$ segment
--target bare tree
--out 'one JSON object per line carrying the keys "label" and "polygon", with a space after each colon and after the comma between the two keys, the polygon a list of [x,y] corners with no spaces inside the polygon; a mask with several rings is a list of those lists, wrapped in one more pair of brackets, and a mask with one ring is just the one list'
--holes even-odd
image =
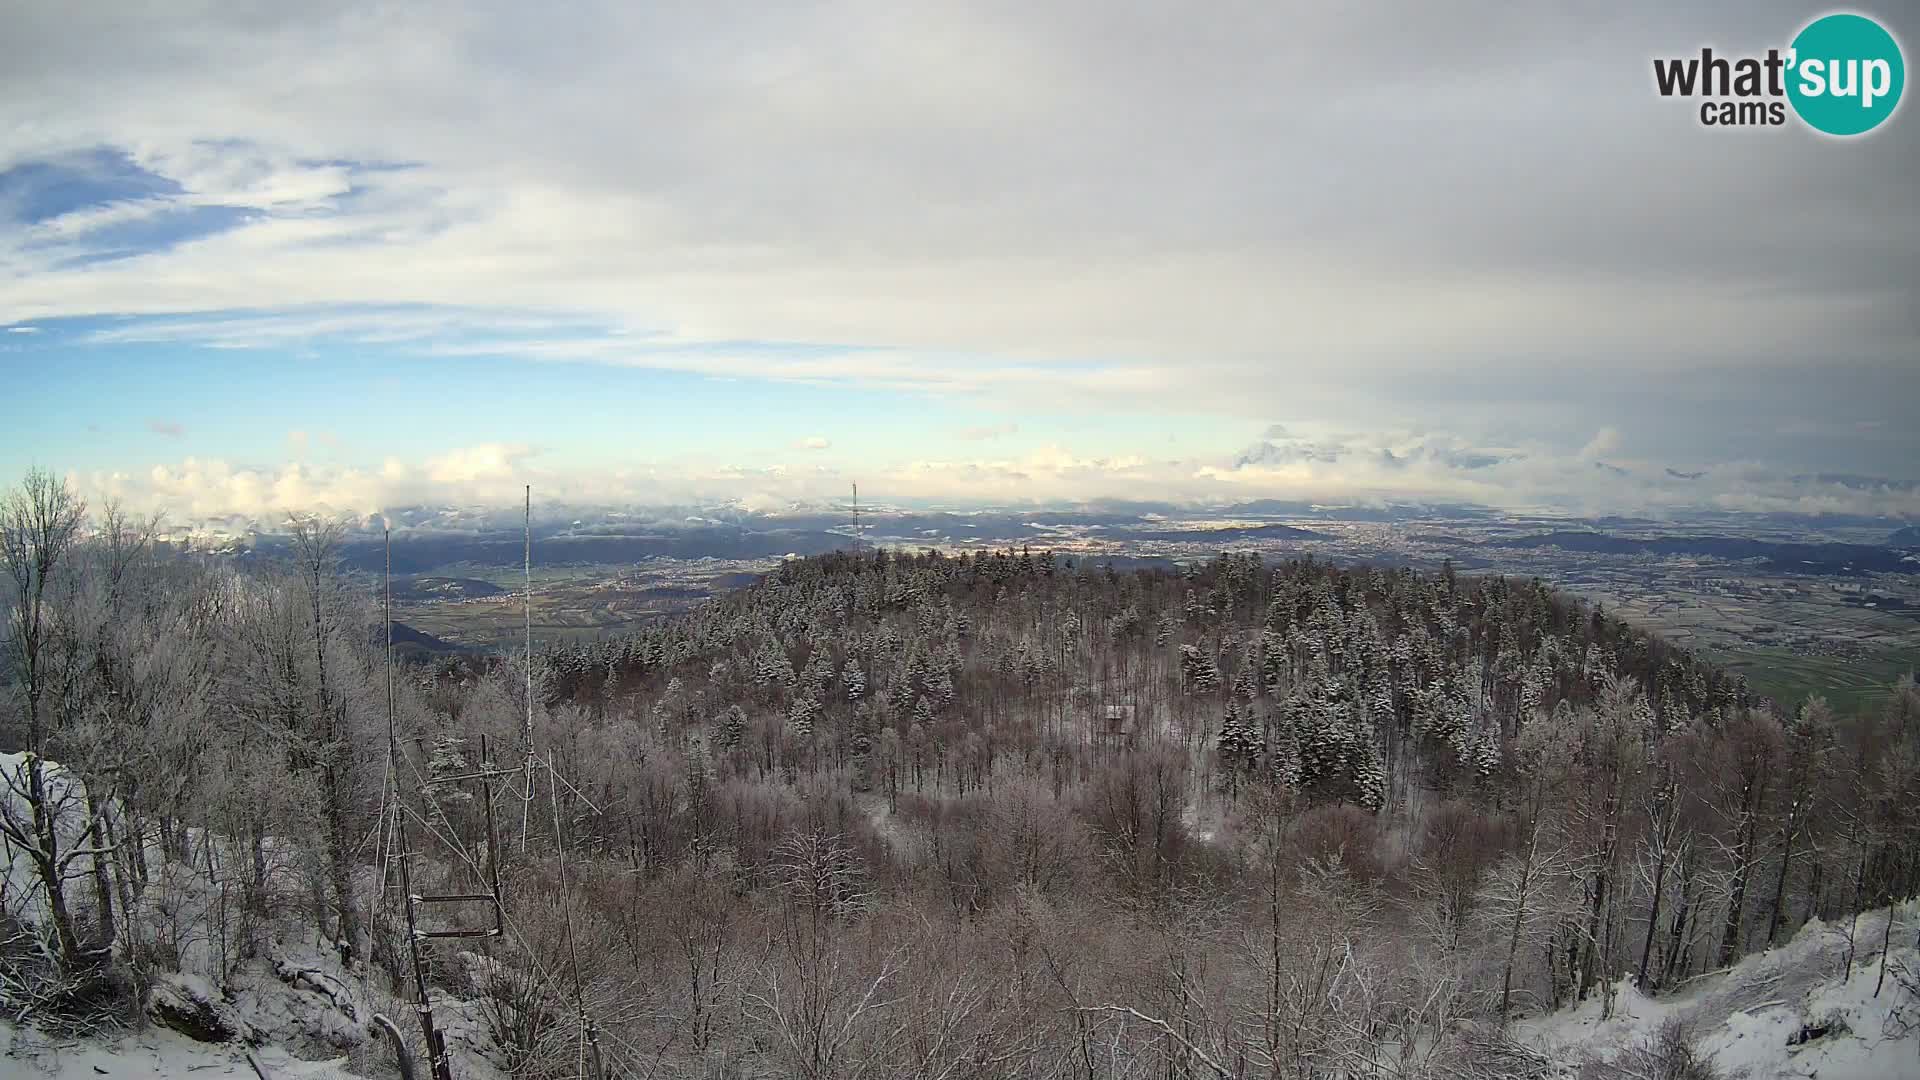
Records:
{"label": "bare tree", "polygon": [[[91,856],[98,850],[79,845],[63,849],[62,817],[84,804],[80,790],[65,777],[55,777],[46,756],[53,734],[47,700],[51,638],[57,633],[49,595],[65,571],[85,516],[85,502],[64,482],[41,470],[31,470],[19,487],[0,498],[0,565],[8,576],[10,613],[7,652],[21,706],[20,740],[26,755],[19,768],[2,770],[8,798],[0,806],[0,833],[28,855],[44,889],[62,963],[70,966],[80,959],[81,945],[66,895],[67,870],[82,853]],[[24,816],[16,808],[19,801],[25,804]]]}
{"label": "bare tree", "polygon": [[352,891],[352,837],[347,824],[350,783],[345,773],[351,762],[341,688],[329,681],[328,660],[343,622],[340,600],[335,594],[337,562],[345,530],[340,522],[308,516],[290,519],[296,564],[310,605],[310,628],[315,666],[313,708],[314,734],[317,738],[327,862],[337,919],[337,943],[343,960],[350,960],[359,941],[359,915]]}
{"label": "bare tree", "polygon": [[1503,1023],[1510,1017],[1515,971],[1522,945],[1534,939],[1568,879],[1563,824],[1556,815],[1567,776],[1570,733],[1561,717],[1539,716],[1523,729],[1514,749],[1520,785],[1518,796],[1522,849],[1495,868],[1478,902],[1484,918],[1500,929],[1504,944],[1503,973],[1498,1012]]}

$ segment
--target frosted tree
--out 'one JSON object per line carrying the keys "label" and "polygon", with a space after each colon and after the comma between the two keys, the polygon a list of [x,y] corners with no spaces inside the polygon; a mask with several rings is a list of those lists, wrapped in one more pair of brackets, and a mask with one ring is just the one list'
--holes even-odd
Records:
{"label": "frosted tree", "polygon": [[1239,778],[1251,765],[1257,754],[1257,743],[1244,718],[1239,703],[1229,698],[1216,740],[1216,747],[1229,793],[1237,793]]}
{"label": "frosted tree", "polygon": [[1190,693],[1203,695],[1213,693],[1218,689],[1220,677],[1218,667],[1214,660],[1195,645],[1187,644],[1180,647],[1181,666],[1183,675]]}
{"label": "frosted tree", "polygon": [[770,639],[755,658],[754,677],[756,685],[765,688],[792,685],[797,679],[790,659],[777,641]]}
{"label": "frosted tree", "polygon": [[1292,719],[1283,714],[1274,724],[1273,736],[1269,741],[1268,766],[1270,782],[1276,787],[1297,788],[1302,782],[1301,756],[1297,727]]}
{"label": "frosted tree", "polygon": [[943,709],[952,704],[955,698],[955,688],[951,677],[942,670],[931,678],[927,690],[927,695],[938,707]]}
{"label": "frosted tree", "polygon": [[1558,813],[1569,781],[1571,749],[1578,736],[1566,717],[1558,714],[1526,727],[1515,746],[1516,802],[1521,843],[1519,849],[1496,866],[1482,887],[1478,900],[1478,912],[1501,942],[1503,972],[1498,1011],[1503,1024],[1510,1014],[1516,968],[1523,951],[1540,942],[1549,928],[1550,917],[1564,900],[1570,875],[1566,856],[1564,823]]}
{"label": "frosted tree", "polygon": [[349,773],[353,755],[347,724],[347,700],[342,671],[329,671],[329,659],[345,649],[353,628],[349,628],[338,570],[340,548],[346,529],[341,522],[308,516],[294,518],[289,522],[297,568],[309,607],[309,629],[315,664],[310,737],[320,777],[327,866],[337,919],[336,938],[343,959],[350,960],[359,938],[359,910],[352,894],[354,832],[347,823],[353,799]]}
{"label": "frosted tree", "polygon": [[[470,766],[465,752],[466,740],[450,732],[442,731],[433,735],[429,742],[427,765],[428,780],[437,781],[463,774],[469,771]],[[470,800],[473,794],[463,787],[453,786],[437,797],[440,801],[449,802]]]}
{"label": "frosted tree", "polygon": [[866,694],[866,676],[855,657],[850,654],[841,673],[841,679],[846,691],[847,699],[851,702],[859,703]]}
{"label": "frosted tree", "polygon": [[[85,503],[64,484],[46,472],[30,471],[21,486],[0,499],[0,564],[6,572],[11,610],[6,651],[23,714],[24,762],[4,775],[7,797],[1,805],[0,830],[13,848],[25,853],[47,897],[62,964],[77,963],[81,946],[66,900],[65,883],[72,854],[61,849],[65,840],[58,826],[65,803],[77,789],[70,781],[57,778],[44,757],[55,732],[47,702],[51,646],[58,631],[49,592],[64,572],[85,514]],[[15,813],[14,806],[25,804],[25,814]]]}
{"label": "frosted tree", "polygon": [[1260,687],[1256,677],[1257,660],[1249,655],[1235,680],[1233,694],[1241,701],[1251,703],[1260,697]]}
{"label": "frosted tree", "polygon": [[728,705],[716,722],[716,731],[714,744],[724,750],[732,750],[740,746],[745,736],[747,725],[747,716],[739,704]]}
{"label": "frosted tree", "polygon": [[[1809,840],[1818,834],[1818,824],[1831,801],[1831,771],[1836,756],[1835,717],[1824,697],[1812,696],[1799,707],[1784,726],[1784,745],[1780,760],[1782,798],[1784,803],[1777,815],[1781,862],[1770,906],[1766,942],[1770,946],[1778,936],[1784,920],[1789,883],[1797,869],[1796,858],[1805,858]],[[1818,864],[1808,892],[1819,892]]]}
{"label": "frosted tree", "polygon": [[1391,733],[1397,727],[1397,714],[1392,686],[1383,673],[1377,672],[1369,678],[1367,696],[1370,718],[1378,730]]}
{"label": "frosted tree", "polygon": [[795,697],[788,711],[786,721],[787,730],[794,738],[803,740],[811,738],[821,710],[820,702],[809,694]]}
{"label": "frosted tree", "polygon": [[1522,679],[1519,694],[1519,704],[1520,714],[1523,719],[1530,716],[1544,706],[1552,675],[1550,667],[1544,663],[1537,662],[1528,667]]}
{"label": "frosted tree", "polygon": [[1288,688],[1290,677],[1287,652],[1287,638],[1270,627],[1262,632],[1259,674],[1267,695],[1277,698],[1284,696]]}
{"label": "frosted tree", "polygon": [[1388,780],[1378,743],[1373,734],[1371,724],[1362,724],[1349,752],[1351,764],[1351,781],[1355,791],[1355,800],[1363,807],[1370,810],[1378,810],[1385,804]]}
{"label": "frosted tree", "polygon": [[1323,683],[1317,696],[1302,703],[1297,724],[1303,781],[1309,784],[1336,787],[1346,777],[1350,744],[1348,704],[1342,697],[1340,684],[1330,680]]}
{"label": "frosted tree", "polygon": [[810,692],[824,697],[832,682],[833,674],[830,652],[823,646],[817,644],[812,651],[800,680]]}

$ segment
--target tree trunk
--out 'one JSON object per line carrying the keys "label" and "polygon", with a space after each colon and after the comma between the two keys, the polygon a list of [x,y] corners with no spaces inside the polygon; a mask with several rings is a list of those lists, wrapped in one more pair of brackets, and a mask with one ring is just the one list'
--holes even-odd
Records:
{"label": "tree trunk", "polygon": [[1503,984],[1500,1007],[1500,1018],[1503,1025],[1507,1022],[1510,1012],[1510,1002],[1514,968],[1520,944],[1531,888],[1539,835],[1539,825],[1537,821],[1530,832],[1528,852],[1522,867],[1515,910],[1504,967]]}
{"label": "tree trunk", "polygon": [[1647,926],[1637,970],[1636,983],[1643,988],[1647,985],[1649,961],[1657,929],[1662,902],[1663,888],[1668,862],[1668,842],[1662,838],[1652,886]]}
{"label": "tree trunk", "polygon": [[1729,907],[1719,951],[1719,967],[1730,966],[1737,957],[1742,934],[1745,898],[1751,866],[1753,819],[1751,813],[1741,829],[1741,840],[1736,852],[1734,874],[1730,890]]}
{"label": "tree trunk", "polygon": [[1771,947],[1775,942],[1781,925],[1788,880],[1791,872],[1797,828],[1797,824],[1790,821],[1783,839],[1782,861],[1771,904],[1766,939],[1767,946]]}
{"label": "tree trunk", "polygon": [[48,804],[43,759],[36,752],[27,757],[28,793],[36,842],[30,855],[48,898],[49,913],[54,925],[60,960],[66,968],[76,965],[80,955],[80,947],[65,893],[55,816]]}
{"label": "tree trunk", "polygon": [[1694,883],[1693,872],[1694,853],[1690,850],[1683,855],[1679,869],[1680,875],[1680,891],[1679,904],[1671,933],[1668,952],[1663,969],[1663,982],[1668,980],[1677,972],[1684,975],[1687,967],[1686,943]]}
{"label": "tree trunk", "polygon": [[101,944],[110,945],[115,937],[114,900],[111,882],[112,867],[110,858],[98,853],[102,848],[111,851],[113,847],[105,832],[106,818],[100,803],[90,789],[86,797],[90,823],[88,833],[80,838],[80,842],[94,848],[96,853],[88,855],[91,865],[95,899],[99,911]]}

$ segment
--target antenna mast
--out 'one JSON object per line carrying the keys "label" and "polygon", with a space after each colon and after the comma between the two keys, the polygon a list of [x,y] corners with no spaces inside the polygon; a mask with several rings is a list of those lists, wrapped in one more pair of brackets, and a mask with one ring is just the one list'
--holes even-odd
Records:
{"label": "antenna mast", "polygon": [[523,527],[524,547],[524,604],[526,661],[525,682],[525,716],[523,728],[524,761],[523,766],[522,851],[526,851],[530,830],[530,813],[534,792],[534,778],[535,758],[533,744],[533,644],[531,614],[531,527],[530,522],[531,488],[529,483],[525,488]]}
{"label": "antenna mast", "polygon": [[862,537],[859,513],[858,490],[857,482],[852,482],[852,512],[854,532],[854,553],[857,557],[861,553]]}
{"label": "antenna mast", "polygon": [[526,660],[526,715],[524,734],[529,763],[532,759],[533,725],[533,659],[531,609],[531,561],[530,484],[525,487],[525,500],[523,524],[524,532],[524,572],[525,590],[524,597]]}
{"label": "antenna mast", "polygon": [[[406,909],[406,924],[412,962],[415,1003],[427,1049],[430,1080],[453,1080],[452,1063],[444,1031],[435,1022],[426,974],[425,952],[433,939],[502,938],[509,930],[500,880],[499,838],[494,809],[493,785],[496,778],[511,776],[511,771],[496,768],[486,733],[479,735],[479,768],[452,776],[424,776],[421,792],[438,813],[456,853],[463,847],[430,788],[441,785],[480,781],[486,836],[484,865],[462,853],[482,892],[424,894],[415,892],[406,817],[408,811],[399,793],[392,635],[391,536],[388,528],[384,590],[387,625],[388,722],[391,787],[399,851],[387,857],[398,860]],[[533,744],[530,485],[526,486],[525,509],[525,618],[527,654],[523,828],[523,851],[526,843],[527,812],[533,802],[535,758]],[[582,1038],[582,1061],[591,1063],[590,1080],[605,1077],[596,1021],[587,1011],[579,971],[571,910],[565,914],[574,1006]],[[419,924],[418,909],[424,905],[466,905],[486,903],[492,912],[492,925],[425,929]],[[549,755],[544,767],[555,777],[549,790],[562,893],[568,888],[566,845],[558,805],[559,778]],[[595,812],[600,812],[569,783],[568,791]],[[423,818],[430,835],[436,829]]]}
{"label": "antenna mast", "polygon": [[[383,796],[393,799],[394,821],[399,849],[397,854],[389,852],[387,859],[399,861],[411,969],[415,995],[415,1010],[420,1022],[427,1054],[429,1074],[432,1080],[451,1080],[451,1071],[443,1036],[435,1025],[422,953],[423,934],[418,924],[416,909],[422,899],[414,893],[410,862],[412,856],[398,776],[399,761],[396,724],[391,577],[391,529],[389,525],[385,530],[385,563],[383,577],[383,604],[386,622],[386,645],[385,664],[387,708],[389,786]],[[404,1063],[407,1053],[396,1035],[395,1042]],[[385,887],[386,869],[382,867],[382,892]],[[494,894],[497,912],[497,885]]]}
{"label": "antenna mast", "polygon": [[385,559],[383,579],[383,604],[386,627],[385,657],[387,725],[390,753],[395,743],[395,697],[393,663],[393,628],[391,578],[391,529],[389,525],[384,531]]}

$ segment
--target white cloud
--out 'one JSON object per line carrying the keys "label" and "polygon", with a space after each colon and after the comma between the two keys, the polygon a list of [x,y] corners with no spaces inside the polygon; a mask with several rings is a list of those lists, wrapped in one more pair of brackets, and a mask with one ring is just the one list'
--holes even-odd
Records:
{"label": "white cloud", "polygon": [[513,507],[531,483],[541,503],[586,505],[665,504],[729,500],[769,509],[795,502],[841,499],[851,478],[874,498],[911,497],[1008,504],[1113,498],[1218,504],[1262,498],[1322,501],[1451,501],[1525,510],[1658,513],[1692,508],[1920,516],[1920,486],[1864,485],[1814,476],[1792,476],[1756,463],[1702,465],[1676,473],[1653,463],[1620,459],[1617,472],[1595,469],[1589,456],[1540,445],[1483,446],[1421,433],[1316,433],[1312,441],[1296,436],[1299,454],[1272,440],[1230,459],[1151,459],[1137,454],[1101,455],[1052,444],[1021,455],[919,458],[864,464],[857,472],[798,462],[651,461],[617,469],[586,469],[547,462],[530,446],[498,443],[453,449],[415,462],[391,458],[374,465],[294,462],[250,466],[194,456],[140,473],[92,472],[71,477],[89,497],[117,497],[137,509],[162,509],[175,523],[212,519],[275,523],[291,511],[369,515],[391,508],[420,505]]}
{"label": "white cloud", "polygon": [[482,485],[497,486],[498,482],[512,479],[524,475],[523,463],[538,452],[533,448],[522,444],[491,443],[456,450],[429,460],[425,468],[426,476],[432,483],[458,489]]}
{"label": "white cloud", "polygon": [[794,449],[808,451],[822,451],[830,448],[832,444],[830,440],[824,437],[815,435],[803,438],[795,441],[792,445]]}
{"label": "white cloud", "polygon": [[[1914,124],[1842,148],[1779,132],[1717,139],[1644,90],[1644,57],[1720,34],[1769,41],[1801,21],[1790,4],[1750,4],[1708,16],[1647,0],[1595,14],[1558,5],[1500,6],[1498,39],[1439,8],[1290,12],[1259,4],[1192,13],[1068,0],[1016,20],[969,3],[912,12],[872,2],[701,7],[588,3],[558,23],[535,11],[451,2],[260,7],[211,1],[191,9],[140,4],[47,5],[9,14],[7,63],[0,66],[0,168],[115,148],[160,181],[154,190],[0,233],[0,320],[129,315],[83,332],[88,345],[180,344],[289,353],[319,341],[457,358],[502,357],[958,397],[1005,415],[1168,410],[1230,423],[1310,416],[1364,430],[1412,424],[1503,433],[1494,447],[1470,436],[1293,440],[1291,418],[1261,460],[1123,464],[1125,448],[872,464],[939,491],[1158,494],[1417,489],[1496,499],[1559,489],[1608,498],[1625,481],[1590,466],[1650,449],[1648,426],[1730,441],[1742,414],[1704,406],[1674,422],[1607,408],[1616,423],[1575,451],[1593,421],[1560,422],[1598,393],[1643,387],[1651,406],[1684,373],[1738,390],[1780,373],[1893,371],[1912,387],[1920,218],[1910,213]],[[183,498],[263,505],[280,483],[351,502],[412,484],[510,488],[540,463],[520,447],[366,470],[200,469],[169,481]],[[239,210],[230,228],[126,259],[98,256],[182,210]],[[1836,392],[1805,407],[1810,436],[1863,415]],[[1852,432],[1890,470],[1914,459],[1890,427]],[[1018,433],[1011,421],[953,432],[978,443]],[[1543,478],[1546,459],[1582,458]],[[1542,85],[1591,91],[1514,94]]]}
{"label": "white cloud", "polygon": [[1620,447],[1621,439],[1619,431],[1614,426],[1602,426],[1580,452],[1580,457],[1587,459],[1596,459],[1614,452]]}
{"label": "white cloud", "polygon": [[[1839,160],[1788,138],[1713,140],[1647,94],[1597,93],[1513,112],[1512,88],[1539,77],[1610,80],[1654,41],[1695,41],[1695,19],[1647,4],[1635,20],[1504,9],[1502,46],[1460,32],[1471,20],[1393,12],[1283,13],[1247,5],[1208,19],[1073,3],[1013,22],[963,4],[907,19],[885,5],[828,2],[801,13],[752,5],[723,17],[659,6],[587,5],[561,26],[531,14],[453,3],[261,11],[210,3],[190,17],[142,5],[69,5],[13,19],[11,61],[0,78],[0,166],[106,144],[181,190],[72,213],[42,226],[34,244],[0,242],[0,310],[26,317],[398,303],[583,315],[672,333],[680,343],[795,342],[884,350],[885,359],[788,360],[798,378],[840,377],[1047,401],[1064,386],[1144,404],[1180,387],[1206,408],[1257,409],[1285,399],[1289,380],[1337,380],[1361,371],[1570,367],[1593,375],[1677,364],[1787,364],[1836,353],[1891,363],[1915,353],[1904,298],[1920,224],[1897,212],[1907,143],[1880,138]],[[233,230],[132,260],[74,264],[97,229],[180,205],[242,208],[253,216]],[[636,354],[594,339],[553,342],[545,358],[692,368],[691,353]],[[1809,175],[1853,218],[1767,213],[1798,204]],[[1756,7],[1740,20],[1757,34],[1785,33],[1793,13]],[[720,374],[761,377],[782,363],[740,361]],[[198,323],[173,331],[221,341],[234,328]],[[672,121],[633,128],[634,102]]]}

